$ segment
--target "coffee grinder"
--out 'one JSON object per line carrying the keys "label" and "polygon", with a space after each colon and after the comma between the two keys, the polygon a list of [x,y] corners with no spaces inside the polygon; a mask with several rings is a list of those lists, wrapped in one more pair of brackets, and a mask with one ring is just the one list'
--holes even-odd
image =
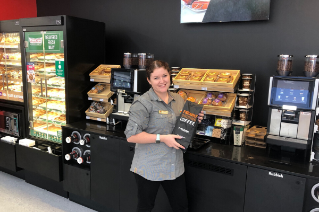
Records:
{"label": "coffee grinder", "polygon": [[274,146],[281,147],[281,153],[287,151],[294,154],[298,151],[302,150],[304,160],[308,157],[312,146],[313,135],[315,130],[315,122],[319,79],[308,77],[275,76],[274,76],[270,78],[268,102],[269,107],[268,122],[266,141],[268,149],[268,153],[271,153],[271,150]]}

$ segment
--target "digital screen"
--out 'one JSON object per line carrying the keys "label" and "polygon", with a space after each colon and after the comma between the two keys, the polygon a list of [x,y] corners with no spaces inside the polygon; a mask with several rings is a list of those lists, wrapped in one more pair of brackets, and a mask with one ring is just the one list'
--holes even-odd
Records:
{"label": "digital screen", "polygon": [[112,79],[111,84],[112,82],[112,88],[115,89],[121,89],[129,91],[131,91],[133,86],[132,73],[131,71],[115,70],[111,73],[113,73]]}
{"label": "digital screen", "polygon": [[309,95],[309,82],[301,81],[280,80],[279,80],[277,84],[276,91],[275,101],[280,102],[284,102],[300,104],[306,104],[308,103]]}
{"label": "digital screen", "polygon": [[300,109],[312,109],[313,105],[312,106],[314,91],[315,83],[315,79],[304,78],[300,77],[291,77],[274,77],[272,83],[270,101],[270,105],[277,106],[281,106],[286,105],[295,106]]}

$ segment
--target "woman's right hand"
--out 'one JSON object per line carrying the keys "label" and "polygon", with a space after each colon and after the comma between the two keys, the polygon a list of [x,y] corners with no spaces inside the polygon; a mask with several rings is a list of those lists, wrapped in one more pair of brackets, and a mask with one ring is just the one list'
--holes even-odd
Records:
{"label": "woman's right hand", "polygon": [[165,143],[168,147],[172,147],[176,149],[184,149],[186,148],[182,146],[182,145],[175,141],[177,140],[174,139],[181,139],[182,137],[177,135],[171,134],[167,135],[160,135],[160,138],[161,142]]}

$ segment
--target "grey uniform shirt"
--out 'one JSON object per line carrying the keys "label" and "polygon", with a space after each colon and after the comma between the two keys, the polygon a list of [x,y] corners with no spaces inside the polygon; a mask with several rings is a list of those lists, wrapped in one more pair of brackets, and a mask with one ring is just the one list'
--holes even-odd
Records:
{"label": "grey uniform shirt", "polygon": [[[159,98],[152,88],[135,101],[134,101],[130,108],[129,115],[129,120],[125,132],[127,138],[140,133],[144,131],[151,134],[157,134],[164,135],[171,134],[175,126],[176,121],[180,114],[184,104],[184,101],[179,94],[169,92],[169,99],[167,104]],[[153,181],[171,180],[175,179],[184,173],[183,154],[181,150],[169,147],[164,143],[157,144],[154,140],[154,143],[142,144],[136,144],[135,148],[135,152],[130,171],[138,174],[147,179]]]}

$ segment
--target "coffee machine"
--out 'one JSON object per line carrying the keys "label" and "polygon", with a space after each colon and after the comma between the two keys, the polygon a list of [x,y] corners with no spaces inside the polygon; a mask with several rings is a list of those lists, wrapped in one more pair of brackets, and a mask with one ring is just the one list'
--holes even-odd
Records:
{"label": "coffee machine", "polygon": [[115,120],[128,120],[129,114],[128,114],[130,107],[134,100],[140,96],[140,95],[149,90],[150,86],[146,78],[146,69],[131,69],[115,68],[111,68],[111,76],[110,85],[111,91],[115,92],[117,96],[116,107],[116,111],[110,115],[111,120],[111,124],[116,124]]}
{"label": "coffee machine", "polygon": [[266,141],[270,152],[272,145],[286,147],[292,149],[304,150],[304,159],[308,156],[312,146],[312,142],[315,129],[315,123],[318,92],[318,87],[319,79],[307,77],[276,76],[274,76],[269,78],[270,80],[268,102],[269,107],[268,122]]}

